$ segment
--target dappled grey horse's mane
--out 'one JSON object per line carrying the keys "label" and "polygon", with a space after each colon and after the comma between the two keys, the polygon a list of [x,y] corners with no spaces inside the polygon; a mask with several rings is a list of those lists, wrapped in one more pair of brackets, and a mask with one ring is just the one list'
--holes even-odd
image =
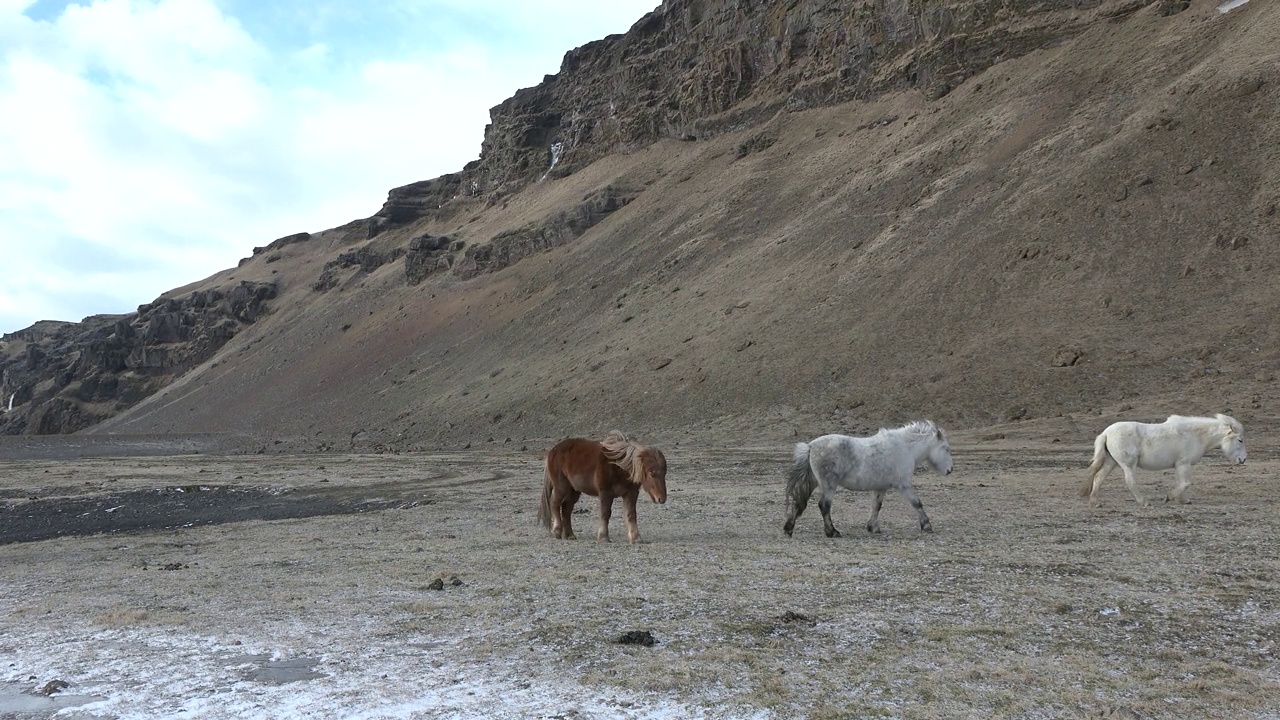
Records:
{"label": "dappled grey horse's mane", "polygon": [[914,438],[922,438],[933,437],[943,433],[934,422],[927,420],[914,420],[899,428],[893,429],[881,428],[878,434],[883,435],[893,432],[898,433],[903,433]]}
{"label": "dappled grey horse's mane", "polygon": [[646,447],[629,441],[620,431],[612,430],[600,443],[606,458],[622,469],[628,472],[630,481],[634,484],[640,485],[645,473],[642,462],[642,452]]}

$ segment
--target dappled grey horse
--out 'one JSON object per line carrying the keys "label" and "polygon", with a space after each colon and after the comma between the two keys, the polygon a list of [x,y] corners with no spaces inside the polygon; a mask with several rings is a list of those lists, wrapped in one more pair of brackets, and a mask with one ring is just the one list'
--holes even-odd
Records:
{"label": "dappled grey horse", "polygon": [[878,516],[885,493],[890,489],[900,491],[917,512],[921,531],[932,532],[931,523],[911,485],[914,468],[924,460],[941,474],[950,474],[953,465],[945,432],[930,420],[919,420],[896,429],[882,429],[872,437],[857,437],[835,434],[821,436],[808,443],[796,443],[794,459],[787,486],[788,514],[783,531],[792,536],[796,519],[802,514],[814,490],[821,488],[819,504],[827,537],[841,536],[834,526],[830,514],[832,496],[838,487],[873,492],[873,508],[866,527],[869,532],[880,533]]}

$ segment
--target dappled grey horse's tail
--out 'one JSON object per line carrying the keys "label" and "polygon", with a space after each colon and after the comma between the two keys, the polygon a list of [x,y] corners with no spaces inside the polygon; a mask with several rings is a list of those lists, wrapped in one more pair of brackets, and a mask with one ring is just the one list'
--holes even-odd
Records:
{"label": "dappled grey horse's tail", "polygon": [[789,500],[793,503],[798,503],[803,507],[818,484],[809,462],[809,445],[805,443],[797,443],[794,450],[793,465],[788,478],[787,493]]}
{"label": "dappled grey horse's tail", "polygon": [[787,496],[788,516],[783,531],[790,537],[794,528],[795,521],[803,512],[813,492],[818,487],[818,482],[812,470],[809,460],[809,445],[805,443],[797,443],[794,450],[793,465],[788,476],[787,489]]}

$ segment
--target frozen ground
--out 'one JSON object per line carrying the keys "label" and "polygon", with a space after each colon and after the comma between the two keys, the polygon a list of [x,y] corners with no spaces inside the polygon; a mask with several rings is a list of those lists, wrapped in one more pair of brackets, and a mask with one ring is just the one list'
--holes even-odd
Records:
{"label": "frozen ground", "polygon": [[[955,475],[917,475],[918,489],[938,531],[921,537],[902,498],[886,498],[881,537],[862,533],[870,498],[850,493],[836,495],[834,517],[845,538],[825,539],[816,507],[800,519],[794,540],[782,536],[782,486],[787,446],[730,453],[668,447],[670,502],[640,506],[641,545],[552,541],[534,523],[541,464],[537,453],[486,450],[395,456],[322,455],[28,460],[0,462],[0,527],[74,528],[109,510],[153,521],[128,532],[0,544],[0,718],[772,718],[1127,717],[1280,718],[1280,566],[1274,546],[1280,525],[1276,457],[1255,445],[1243,468],[1212,457],[1196,468],[1192,505],[1136,507],[1117,477],[1104,486],[1102,507],[1090,509],[1077,499],[1089,443],[992,439],[955,441]],[[615,642],[627,630],[650,630],[658,641],[652,648]],[[1149,472],[1140,478],[1149,497],[1161,495],[1170,478]],[[596,508],[580,502],[579,532],[593,538]],[[183,502],[207,509],[213,497],[224,514],[182,515]],[[48,698],[37,692],[57,679],[69,684]],[[55,518],[58,500],[75,509],[74,518]]]}

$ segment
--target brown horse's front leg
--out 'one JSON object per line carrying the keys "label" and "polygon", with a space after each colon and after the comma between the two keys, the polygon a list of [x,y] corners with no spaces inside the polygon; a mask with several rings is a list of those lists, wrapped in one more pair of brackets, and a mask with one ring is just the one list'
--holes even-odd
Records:
{"label": "brown horse's front leg", "polygon": [[571,517],[573,509],[580,496],[580,493],[571,489],[567,492],[562,500],[558,504],[554,506],[559,518],[560,533],[555,536],[564,538],[562,539],[572,540],[577,538],[572,529]]}
{"label": "brown horse's front leg", "polygon": [[626,494],[623,499],[624,503],[625,515],[629,541],[632,545],[638,543],[640,538],[637,521],[637,501],[639,493],[639,488],[637,487]]}
{"label": "brown horse's front leg", "polygon": [[608,527],[612,510],[613,496],[603,492],[599,495],[600,507],[600,515],[599,528],[597,538],[600,542],[610,542]]}

